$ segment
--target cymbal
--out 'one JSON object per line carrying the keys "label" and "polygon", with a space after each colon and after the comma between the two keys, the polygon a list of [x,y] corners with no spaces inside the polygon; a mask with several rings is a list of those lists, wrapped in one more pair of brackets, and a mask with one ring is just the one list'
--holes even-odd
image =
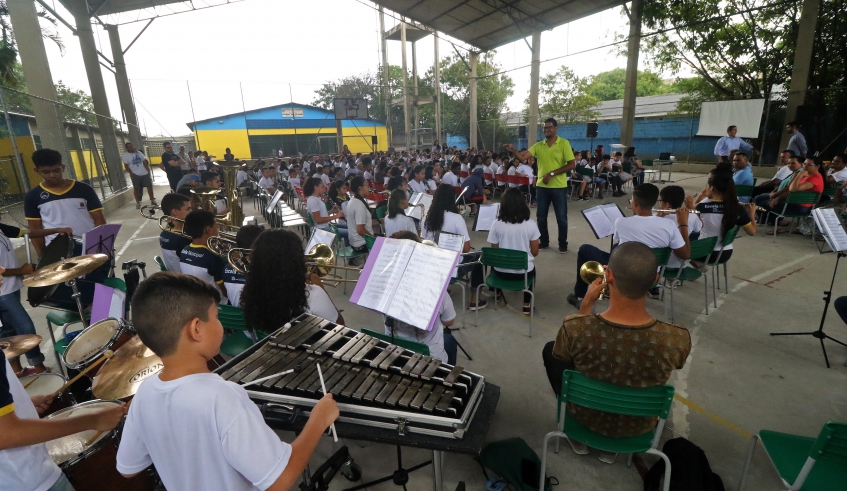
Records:
{"label": "cymbal", "polygon": [[5,355],[6,359],[12,359],[17,357],[38,346],[42,340],[42,336],[31,334],[26,334],[24,335],[20,335],[8,337],[0,339],[0,347]]}
{"label": "cymbal", "polygon": [[23,282],[24,286],[31,287],[38,287],[49,286],[62,283],[69,280],[74,279],[94,271],[109,260],[109,256],[104,254],[92,254],[69,258],[47,265],[26,276]]}
{"label": "cymbal", "polygon": [[102,365],[92,383],[92,393],[96,398],[106,400],[119,400],[133,396],[143,380],[160,372],[163,368],[163,364],[160,358],[141,342],[140,338],[136,335],[117,350],[112,357]]}

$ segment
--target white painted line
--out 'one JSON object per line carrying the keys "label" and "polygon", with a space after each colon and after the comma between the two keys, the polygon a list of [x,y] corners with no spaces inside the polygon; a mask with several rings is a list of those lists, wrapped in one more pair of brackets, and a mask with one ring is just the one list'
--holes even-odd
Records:
{"label": "white painted line", "polygon": [[128,240],[116,255],[115,258],[115,262],[117,265],[118,260],[138,235],[147,223],[147,220],[145,220]]}

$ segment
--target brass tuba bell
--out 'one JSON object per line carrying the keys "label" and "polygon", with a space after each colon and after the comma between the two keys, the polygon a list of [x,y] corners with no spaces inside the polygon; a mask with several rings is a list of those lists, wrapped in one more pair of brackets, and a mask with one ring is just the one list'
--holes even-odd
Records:
{"label": "brass tuba bell", "polygon": [[[606,268],[600,263],[596,261],[586,261],[580,268],[579,273],[582,280],[589,284],[593,283],[598,278],[603,277],[603,284],[606,284],[605,274]],[[605,286],[599,297],[599,300],[603,300],[604,296],[608,295],[608,286]]]}

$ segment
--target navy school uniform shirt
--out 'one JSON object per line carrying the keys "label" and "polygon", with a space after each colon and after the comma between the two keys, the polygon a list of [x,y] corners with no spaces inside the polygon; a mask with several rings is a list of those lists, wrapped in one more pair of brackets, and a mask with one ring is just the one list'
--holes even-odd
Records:
{"label": "navy school uniform shirt", "polygon": [[227,262],[224,267],[223,276],[223,283],[231,306],[240,307],[240,298],[245,282],[245,276],[237,271]]}
{"label": "navy school uniform shirt", "polygon": [[224,272],[225,262],[223,258],[213,252],[204,245],[189,244],[182,251],[180,255],[180,268],[182,273],[194,276],[215,286],[222,285],[224,281]]}
{"label": "navy school uniform shirt", "polygon": [[169,271],[182,272],[180,264],[181,253],[184,248],[191,244],[191,239],[180,234],[163,230],[160,235],[159,241],[162,252],[162,257],[166,266]]}
{"label": "navy school uniform shirt", "polygon": [[[91,213],[103,210],[102,204],[92,187],[84,183],[72,180],[70,185],[65,191],[55,192],[47,189],[41,184],[28,191],[24,198],[24,212],[27,220],[41,220],[44,229],[67,227],[72,229],[75,236],[81,236],[95,227]],[[50,243],[55,235],[45,238],[46,245]]]}

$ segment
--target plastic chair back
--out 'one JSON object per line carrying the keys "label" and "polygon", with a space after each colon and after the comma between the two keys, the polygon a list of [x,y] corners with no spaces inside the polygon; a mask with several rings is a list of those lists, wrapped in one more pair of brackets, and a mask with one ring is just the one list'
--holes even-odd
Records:
{"label": "plastic chair back", "polygon": [[577,173],[583,176],[589,177],[593,177],[595,173],[595,171],[586,167],[577,167],[576,169]]}
{"label": "plastic chair back", "polygon": [[736,190],[738,198],[752,197],[753,193],[754,186],[742,185],[736,185]]}
{"label": "plastic chair back", "polygon": [[127,292],[127,287],[125,282],[123,279],[115,277],[109,277],[102,281],[104,285],[113,288],[117,289],[125,293]]}
{"label": "plastic chair back", "polygon": [[361,332],[376,338],[404,348],[414,352],[422,354],[426,356],[430,356],[429,346],[425,344],[401,338],[395,336],[392,341],[392,337],[383,333],[379,333],[368,329],[361,329]]}
{"label": "plastic chair back", "polygon": [[388,207],[386,206],[381,206],[376,208],[375,213],[376,217],[378,220],[382,220],[386,217],[388,209]]}
{"label": "plastic chair back", "polygon": [[632,169],[632,163],[628,162],[624,162],[623,164],[622,162],[622,167],[623,171],[627,173],[631,173]]}
{"label": "plastic chair back", "polygon": [[830,421],[825,424],[815,442],[810,452],[810,457],[817,460],[828,460],[839,464],[843,466],[847,466],[847,423],[836,422]]}
{"label": "plastic chair back", "polygon": [[673,386],[667,385],[645,388],[624,387],[601,381],[593,380],[573,370],[565,370],[563,376],[562,389],[559,401],[563,404],[568,402],[588,408],[616,414],[645,417],[658,417],[662,419],[667,419],[673,400],[675,391]]}
{"label": "plastic chair back", "polygon": [[155,257],[154,255],[154,260],[160,268],[160,271],[166,271],[168,270],[166,265],[164,262],[163,258],[157,255]]}
{"label": "plastic chair back", "polygon": [[243,331],[247,329],[242,309],[233,306],[223,305],[218,305],[218,317],[224,329],[237,330]]}
{"label": "plastic chair back", "polygon": [[515,183],[519,185],[530,185],[530,178],[525,176],[522,176],[516,175],[512,177],[516,178],[515,179]]}
{"label": "plastic chair back", "polygon": [[818,200],[820,194],[818,193],[806,191],[799,191],[795,192],[791,192],[786,199],[786,203],[791,204],[815,204]]}
{"label": "plastic chair back", "polygon": [[654,165],[654,161],[649,159],[646,159],[642,160],[642,166],[647,167],[653,167]]}
{"label": "plastic chair back", "polygon": [[717,236],[713,237],[695,240],[690,243],[690,258],[699,258],[709,256],[713,252],[718,240]]}
{"label": "plastic chair back", "polygon": [[460,171],[460,177],[463,179],[469,177],[469,172],[467,171]]}
{"label": "plastic chair back", "polygon": [[731,244],[735,239],[740,228],[739,226],[735,226],[727,233],[723,240],[721,244],[724,248]]}
{"label": "plastic chair back", "polygon": [[834,197],[836,192],[839,188],[839,186],[835,185],[837,186],[828,187],[823,190],[822,194],[827,196]]}
{"label": "plastic chair back", "polygon": [[488,173],[484,173],[483,176],[483,178],[487,181],[493,181],[494,179],[494,178],[493,174]]}
{"label": "plastic chair back", "polygon": [[502,248],[482,247],[481,263],[486,266],[504,269],[525,270],[528,268],[528,254],[524,251],[520,251]]}
{"label": "plastic chair back", "polygon": [[672,251],[668,246],[664,248],[653,248],[651,249],[654,253],[657,259],[659,268],[667,265]]}
{"label": "plastic chair back", "polygon": [[507,177],[509,176],[502,174],[496,174],[495,179],[498,184],[498,185],[502,185],[508,182]]}
{"label": "plastic chair back", "polygon": [[376,237],[367,234],[363,237],[366,244],[368,251],[371,251],[375,243]]}

